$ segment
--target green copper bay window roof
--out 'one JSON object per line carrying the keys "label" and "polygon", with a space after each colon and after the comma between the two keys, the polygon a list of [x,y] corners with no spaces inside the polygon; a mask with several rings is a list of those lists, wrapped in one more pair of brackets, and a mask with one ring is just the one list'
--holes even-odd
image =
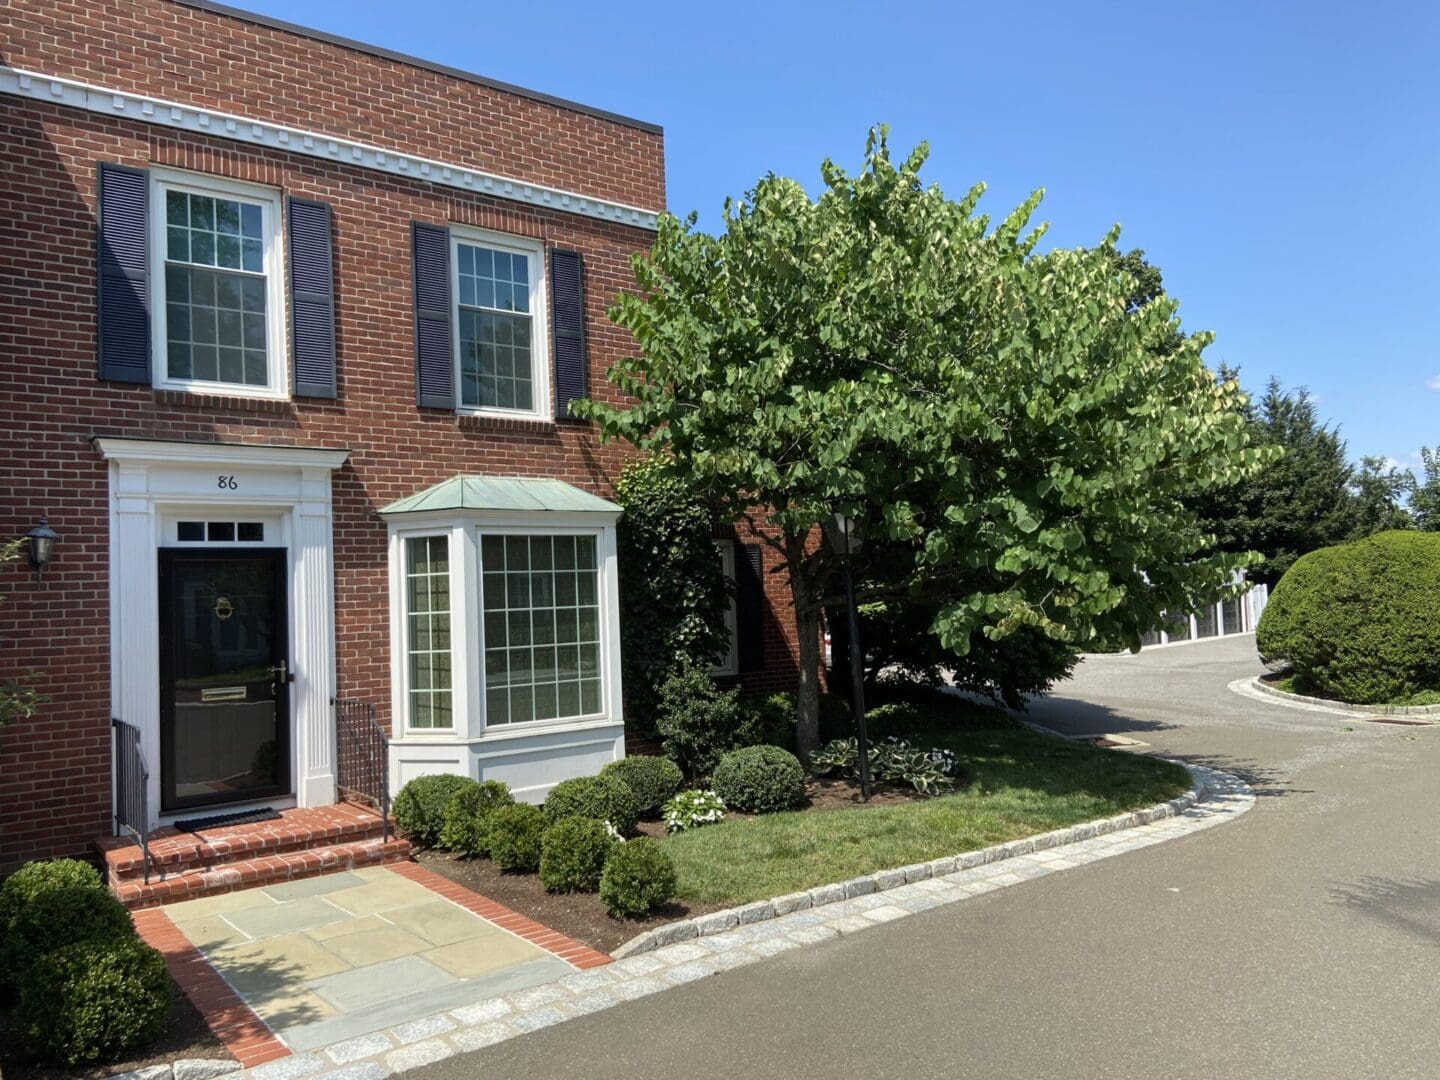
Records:
{"label": "green copper bay window roof", "polygon": [[578,513],[588,512],[618,514],[623,509],[618,505],[559,480],[469,475],[458,475],[380,509],[382,515],[424,512],[465,511],[555,512]]}

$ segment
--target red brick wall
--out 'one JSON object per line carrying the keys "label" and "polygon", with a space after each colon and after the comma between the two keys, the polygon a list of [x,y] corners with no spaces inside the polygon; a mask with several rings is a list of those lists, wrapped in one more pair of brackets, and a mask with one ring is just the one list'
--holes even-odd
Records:
{"label": "red brick wall", "polygon": [[[349,448],[350,460],[333,478],[339,692],[389,706],[385,527],[374,508],[462,471],[557,477],[605,495],[626,450],[600,444],[586,426],[470,418],[415,407],[409,229],[411,220],[469,223],[584,253],[591,394],[612,397],[603,371],[634,344],[604,316],[614,294],[633,283],[627,260],[652,237],[638,229],[537,209],[355,168],[15,98],[0,98],[0,242],[0,461],[0,537],[22,534],[44,513],[60,535],[53,566],[37,581],[18,563],[0,572],[0,678],[33,669],[49,699],[35,720],[0,730],[0,869],[40,855],[77,853],[109,824],[108,470],[88,441],[94,434]],[[663,205],[663,148],[658,135],[169,2],[18,3],[0,10],[8,63],[347,135],[652,208]],[[332,203],[334,213],[339,399],[263,402],[201,397],[98,381],[95,374],[95,201],[97,162],[163,164],[259,183]],[[776,603],[766,647],[766,686],[793,681],[795,644],[782,579],[767,575],[767,593]],[[307,103],[292,114],[286,99]]]}
{"label": "red brick wall", "polygon": [[0,40],[7,65],[353,139],[651,209],[664,207],[663,135],[301,35],[164,0],[8,0],[0,9]]}

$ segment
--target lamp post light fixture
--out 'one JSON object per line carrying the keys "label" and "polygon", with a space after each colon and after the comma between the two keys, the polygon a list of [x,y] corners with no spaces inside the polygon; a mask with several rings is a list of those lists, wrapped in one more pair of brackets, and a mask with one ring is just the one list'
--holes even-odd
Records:
{"label": "lamp post light fixture", "polygon": [[851,692],[852,715],[857,737],[857,755],[862,801],[869,800],[871,782],[868,752],[869,747],[863,695],[863,655],[860,642],[857,605],[855,597],[852,558],[863,547],[863,527],[856,518],[843,512],[836,512],[822,524],[822,532],[831,551],[843,559],[848,621],[848,631],[852,687]]}
{"label": "lamp post light fixture", "polygon": [[38,575],[51,560],[57,535],[49,526],[47,517],[42,515],[39,524],[25,535],[28,542],[30,564]]}

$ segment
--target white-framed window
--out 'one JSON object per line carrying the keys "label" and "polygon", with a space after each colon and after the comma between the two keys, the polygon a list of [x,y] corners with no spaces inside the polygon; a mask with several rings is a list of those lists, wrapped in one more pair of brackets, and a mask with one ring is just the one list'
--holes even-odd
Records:
{"label": "white-framed window", "polygon": [[506,738],[532,731],[599,726],[622,721],[615,514],[604,512],[463,511],[392,520],[390,561],[393,704],[403,738],[422,741]]}
{"label": "white-framed window", "polygon": [[603,711],[601,584],[596,535],[486,533],[481,535],[480,550],[484,698],[486,726],[600,716]]}
{"label": "white-framed window", "polygon": [[221,178],[152,168],[151,189],[152,328],[154,385],[161,388],[244,396],[281,398],[288,394],[281,200],[278,191]]}
{"label": "white-framed window", "polygon": [[724,618],[727,646],[725,651],[712,667],[711,674],[717,676],[730,676],[738,674],[738,619],[736,593],[736,546],[734,541],[729,539],[717,539],[715,545],[727,585],[728,595]]}
{"label": "white-framed window", "polygon": [[544,246],[538,241],[452,225],[451,232],[452,295],[454,299],[457,407],[462,412],[536,419],[552,418],[547,331]]}
{"label": "white-framed window", "polygon": [[404,646],[405,727],[417,730],[444,730],[454,728],[451,627],[451,578],[450,541],[447,533],[408,536],[403,540],[404,614],[403,638]]}

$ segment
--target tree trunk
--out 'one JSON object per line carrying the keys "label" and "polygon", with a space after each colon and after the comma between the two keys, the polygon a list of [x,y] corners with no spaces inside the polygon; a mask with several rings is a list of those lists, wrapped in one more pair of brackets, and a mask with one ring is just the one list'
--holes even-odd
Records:
{"label": "tree trunk", "polygon": [[794,603],[798,638],[799,665],[797,695],[796,746],[801,759],[806,759],[819,745],[819,685],[821,656],[819,608],[808,594],[802,595],[802,590],[796,586],[796,576],[792,576],[792,595]]}

